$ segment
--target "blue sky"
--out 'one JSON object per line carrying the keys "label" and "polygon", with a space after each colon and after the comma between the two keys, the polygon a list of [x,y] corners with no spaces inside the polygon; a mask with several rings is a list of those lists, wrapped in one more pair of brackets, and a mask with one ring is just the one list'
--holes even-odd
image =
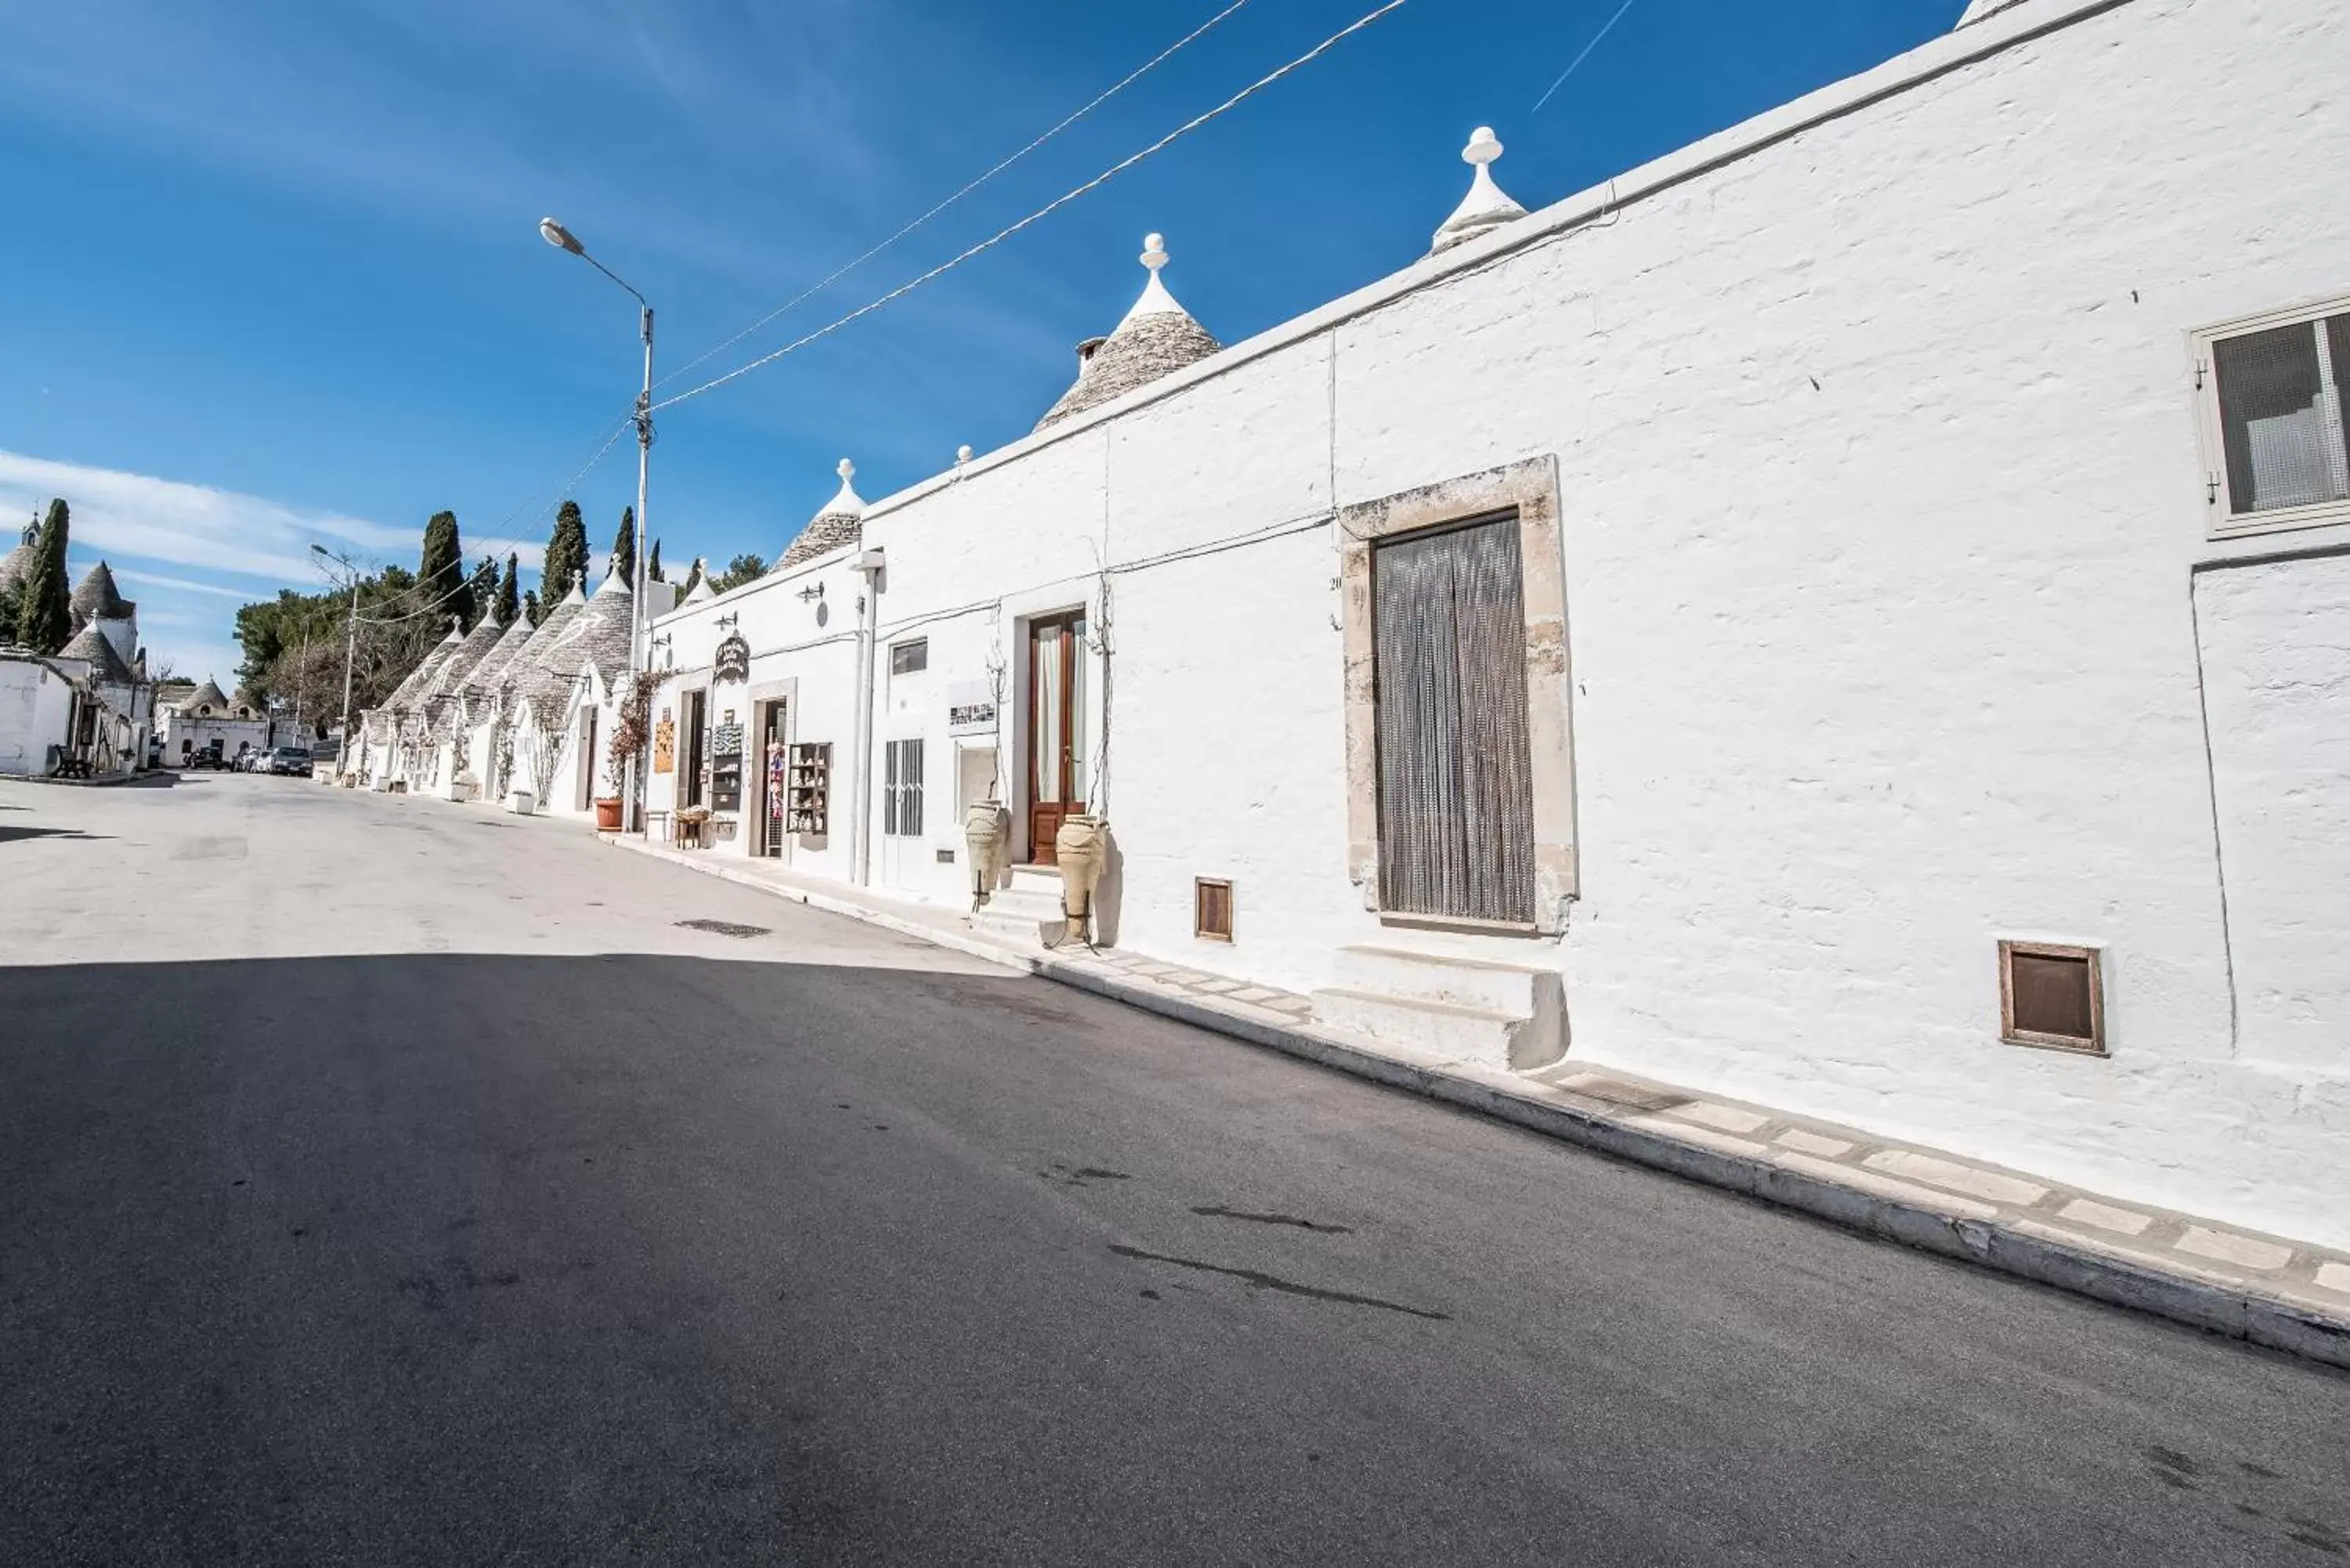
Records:
{"label": "blue sky", "polygon": [[[1099,4],[1097,0],[735,0],[669,6],[605,0],[82,1],[0,8],[0,515],[20,519],[56,493],[75,505],[75,574],[104,554],[140,606],[146,641],[186,675],[232,678],[234,606],[287,584],[314,588],[310,539],[411,566],[426,515],[455,509],[471,553],[514,541],[532,564],[562,487],[624,413],[639,376],[632,302],[535,233],[554,213],[659,307],[660,371],[681,365],[855,256],[1230,3]],[[833,462],[849,454],[871,499],[1020,436],[1072,378],[1076,341],[1113,326],[1140,286],[1140,235],[1167,234],[1171,291],[1223,341],[1237,341],[1411,262],[1467,186],[1458,151],[1474,125],[1492,123],[1507,147],[1499,183],[1532,209],[1925,41],[1953,25],[1962,0],[1638,0],[1561,91],[1532,108],[1621,0],[1415,0],[1249,103],[983,256],[823,341],[661,417],[650,509],[669,565],[753,549],[770,559],[834,489]],[[886,254],[702,369],[727,369],[871,298],[1061,193],[1356,19],[1374,0],[1251,0],[1193,45]],[[635,482],[625,441],[575,485],[600,558]]]}

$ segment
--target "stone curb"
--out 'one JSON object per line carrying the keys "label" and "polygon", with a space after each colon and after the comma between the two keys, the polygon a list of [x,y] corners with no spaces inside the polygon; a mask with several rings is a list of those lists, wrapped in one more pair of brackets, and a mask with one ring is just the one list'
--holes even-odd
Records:
{"label": "stone curb", "polygon": [[630,851],[1030,972],[1145,1011],[1473,1112],[1607,1155],[1820,1218],[1851,1230],[2333,1366],[2350,1369],[2350,1315],[2336,1316],[2233,1283],[2169,1272],[2055,1237],[1877,1193],[1742,1153],[1715,1148],[1574,1103],[1573,1091],[1508,1088],[1444,1066],[1414,1064],[1327,1032],[1236,1004],[1221,1008],[1112,978],[1076,960],[1021,952],[870,908],[615,836],[598,836]]}

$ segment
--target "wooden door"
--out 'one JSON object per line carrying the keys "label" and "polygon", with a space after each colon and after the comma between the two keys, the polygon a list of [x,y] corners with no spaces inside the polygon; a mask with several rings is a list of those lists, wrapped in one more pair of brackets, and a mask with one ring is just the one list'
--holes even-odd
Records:
{"label": "wooden door", "polygon": [[1028,743],[1027,792],[1031,862],[1039,865],[1055,864],[1055,838],[1065,817],[1086,811],[1087,798],[1084,680],[1084,617],[1082,611],[1031,621],[1029,632]]}
{"label": "wooden door", "polygon": [[1519,926],[1534,920],[1535,877],[1525,666],[1524,618],[1518,523],[1515,515],[1379,542],[1373,557],[1380,901],[1382,910]]}

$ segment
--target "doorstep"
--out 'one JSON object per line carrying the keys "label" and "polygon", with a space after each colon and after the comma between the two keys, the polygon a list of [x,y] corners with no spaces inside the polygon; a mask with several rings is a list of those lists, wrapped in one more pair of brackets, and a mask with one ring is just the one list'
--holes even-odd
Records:
{"label": "doorstep", "polygon": [[1309,997],[1120,950],[1054,950],[975,934],[963,913],[766,867],[648,844],[639,836],[599,835],[619,846],[1014,967],[1233,1037],[1499,1118],[1547,1136],[1823,1218],[1855,1230],[2317,1361],[2350,1368],[2350,1254],[2086,1191],[2053,1180],[1750,1103],[1731,1101],[1575,1060],[1521,1074],[1343,1033],[1314,1022]]}

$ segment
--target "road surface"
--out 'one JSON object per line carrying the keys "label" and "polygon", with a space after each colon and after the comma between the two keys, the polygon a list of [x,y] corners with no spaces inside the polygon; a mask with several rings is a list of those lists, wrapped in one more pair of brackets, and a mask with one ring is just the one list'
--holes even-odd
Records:
{"label": "road surface", "polygon": [[209,774],[142,789],[0,788],[0,1563],[326,1563],[2350,1564],[2350,1376],[1855,1236],[598,844],[582,826],[263,777]]}

